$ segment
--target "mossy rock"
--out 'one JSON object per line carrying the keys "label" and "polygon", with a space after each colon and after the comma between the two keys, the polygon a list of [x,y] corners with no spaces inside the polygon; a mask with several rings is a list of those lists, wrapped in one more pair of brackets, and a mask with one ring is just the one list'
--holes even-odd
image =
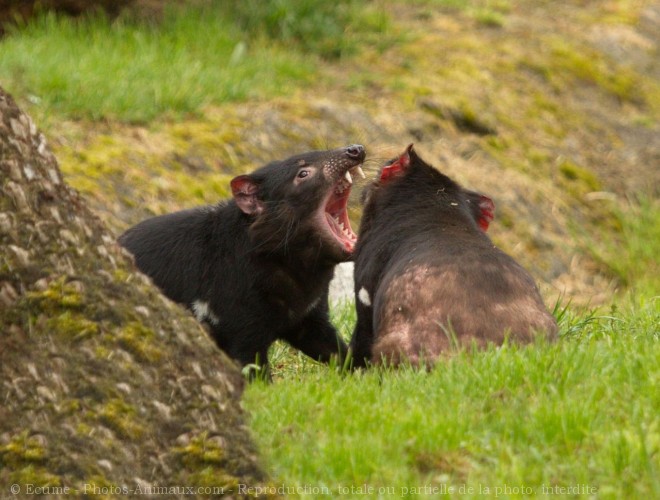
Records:
{"label": "mossy rock", "polygon": [[[163,485],[193,486],[202,477],[206,486],[215,486],[236,497],[238,484],[260,484],[265,478],[255,459],[255,451],[244,425],[244,416],[239,404],[244,381],[236,365],[217,348],[198,324],[186,311],[165,299],[146,278],[135,272],[132,262],[114,241],[107,228],[92,214],[79,194],[64,184],[55,159],[32,120],[18,109],[13,100],[0,89],[0,261],[4,264],[0,270],[0,375],[4,381],[0,394],[0,484],[34,485],[41,488],[70,488],[83,495],[86,487],[98,488],[99,493]],[[203,436],[190,442],[206,448],[201,455],[180,445],[189,436]]]}

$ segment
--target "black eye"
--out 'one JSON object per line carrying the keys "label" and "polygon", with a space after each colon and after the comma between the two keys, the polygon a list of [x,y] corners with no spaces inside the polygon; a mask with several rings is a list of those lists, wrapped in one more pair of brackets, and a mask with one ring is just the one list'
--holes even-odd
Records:
{"label": "black eye", "polygon": [[303,170],[305,169],[301,170],[300,170],[297,175],[298,178],[304,178],[308,176],[309,174],[309,170]]}

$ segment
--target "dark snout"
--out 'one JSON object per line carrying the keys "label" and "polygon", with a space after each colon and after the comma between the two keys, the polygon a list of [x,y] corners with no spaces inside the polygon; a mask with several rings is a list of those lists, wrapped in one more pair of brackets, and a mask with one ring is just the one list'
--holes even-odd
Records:
{"label": "dark snout", "polygon": [[346,147],[345,151],[347,156],[352,159],[360,161],[364,160],[366,154],[364,146],[357,144],[356,144]]}

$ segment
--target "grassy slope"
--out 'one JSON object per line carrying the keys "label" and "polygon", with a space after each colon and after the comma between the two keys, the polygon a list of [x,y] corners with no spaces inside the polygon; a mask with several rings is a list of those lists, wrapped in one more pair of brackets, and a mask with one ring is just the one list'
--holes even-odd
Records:
{"label": "grassy slope", "polygon": [[[658,267],[660,214],[653,152],[660,102],[658,81],[637,66],[614,61],[590,43],[591,27],[635,27],[647,2],[615,1],[600,9],[597,2],[540,3],[535,8],[524,2],[421,0],[412,8],[392,1],[384,4],[396,22],[387,27],[389,43],[372,44],[369,37],[383,29],[379,15],[371,14],[373,31],[355,40],[361,55],[327,64],[305,48],[304,36],[285,48],[266,39],[243,40],[235,27],[214,17],[182,17],[152,32],[121,25],[84,31],[51,19],[1,44],[0,65],[4,85],[17,94],[47,129],[68,180],[90,198],[95,208],[117,231],[145,216],[224,197],[230,176],[295,150],[364,140],[378,162],[412,139],[421,143],[432,159],[446,158],[451,175],[498,196],[496,241],[570,298],[607,304],[594,315],[578,308],[562,318],[563,340],[557,344],[459,354],[428,375],[409,371],[342,376],[277,346],[273,353],[277,381],[273,386],[251,385],[244,402],[253,415],[252,429],[277,483],[348,488],[362,484],[393,489],[397,496],[416,486],[531,487],[584,484],[598,488],[600,496],[615,498],[658,495],[660,432],[657,415],[659,294]],[[496,128],[497,135],[480,136],[459,129],[455,116],[470,124]],[[613,305],[608,282],[613,278],[635,293]],[[349,308],[338,321],[349,335],[353,318]],[[620,201],[629,195],[634,201],[630,206]],[[287,97],[265,101],[281,92]]]}

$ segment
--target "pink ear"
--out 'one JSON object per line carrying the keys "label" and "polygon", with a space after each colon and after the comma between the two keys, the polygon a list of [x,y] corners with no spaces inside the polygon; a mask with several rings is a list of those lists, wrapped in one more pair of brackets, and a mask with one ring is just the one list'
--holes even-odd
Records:
{"label": "pink ear", "polygon": [[481,229],[485,232],[487,231],[490,223],[494,218],[494,214],[495,208],[494,202],[488,197],[482,194],[479,198],[479,203],[480,215],[478,219],[478,223]]}
{"label": "pink ear", "polygon": [[242,175],[232,179],[231,184],[232,193],[238,207],[245,213],[249,215],[259,215],[263,210],[263,203],[258,198],[259,187],[253,178],[248,175]]}
{"label": "pink ear", "polygon": [[407,170],[410,165],[410,153],[413,148],[413,144],[410,144],[401,156],[391,164],[386,166],[382,169],[380,178],[381,182],[385,182],[394,177],[398,176],[402,174]]}

